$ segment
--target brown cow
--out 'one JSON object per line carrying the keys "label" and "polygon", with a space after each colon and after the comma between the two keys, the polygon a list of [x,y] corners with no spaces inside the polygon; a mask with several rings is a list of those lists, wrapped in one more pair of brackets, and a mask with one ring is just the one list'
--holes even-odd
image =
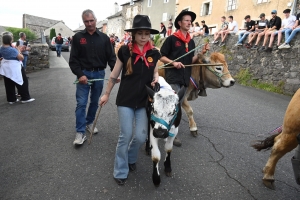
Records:
{"label": "brown cow", "polygon": [[[219,66],[192,66],[192,77],[197,84],[201,79],[203,88],[214,88],[229,87],[234,85],[235,81],[230,74],[228,68],[224,55],[217,52],[211,54],[209,59],[205,58],[202,54],[199,54],[199,58],[197,62],[193,64],[209,63],[213,64],[218,63],[223,63]],[[194,120],[193,115],[193,111],[191,107],[187,101],[194,100],[198,97],[198,90],[192,85],[194,84],[189,84],[183,103],[182,102],[182,107],[185,111],[189,120],[189,125],[191,134],[195,137],[197,136],[197,126]],[[165,73],[164,69],[159,69],[159,75],[165,77]],[[158,66],[162,66],[164,64],[159,62]],[[199,75],[202,74],[202,77]]]}
{"label": "brown cow", "polygon": [[279,159],[289,152],[296,148],[298,144],[297,140],[297,136],[300,132],[300,89],[298,89],[291,100],[287,108],[283,121],[282,132],[273,135],[261,141],[255,142],[257,143],[250,145],[258,151],[260,151],[263,149],[268,149],[272,147],[271,154],[263,170],[264,175],[263,182],[265,186],[271,189],[275,189],[274,180],[275,167]]}

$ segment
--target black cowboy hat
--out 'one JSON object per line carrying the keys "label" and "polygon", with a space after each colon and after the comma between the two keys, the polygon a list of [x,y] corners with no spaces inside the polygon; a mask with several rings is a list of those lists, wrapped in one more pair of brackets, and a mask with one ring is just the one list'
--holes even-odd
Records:
{"label": "black cowboy hat", "polygon": [[186,15],[190,15],[192,20],[191,22],[193,22],[196,18],[196,14],[194,12],[190,11],[182,10],[181,12],[176,18],[174,23],[176,28],[179,29],[180,29],[180,27],[178,23],[178,21],[180,21],[182,17]]}
{"label": "black cowboy hat", "polygon": [[151,34],[158,34],[159,32],[160,31],[151,28],[151,23],[149,17],[146,15],[136,15],[133,20],[132,28],[131,29],[127,29],[123,31],[131,32],[137,30],[149,30]]}

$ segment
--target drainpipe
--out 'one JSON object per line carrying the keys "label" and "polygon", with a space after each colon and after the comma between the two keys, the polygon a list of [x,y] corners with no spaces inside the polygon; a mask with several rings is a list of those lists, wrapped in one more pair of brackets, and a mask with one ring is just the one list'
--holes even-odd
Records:
{"label": "drainpipe", "polygon": [[295,15],[297,14],[297,0],[294,0],[291,7],[291,13]]}

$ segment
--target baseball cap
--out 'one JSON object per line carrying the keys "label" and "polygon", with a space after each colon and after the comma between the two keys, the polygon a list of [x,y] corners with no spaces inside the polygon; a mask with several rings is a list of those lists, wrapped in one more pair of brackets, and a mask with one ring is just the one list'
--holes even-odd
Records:
{"label": "baseball cap", "polygon": [[271,14],[274,13],[272,14],[277,14],[277,10],[273,10],[272,9]]}
{"label": "baseball cap", "polygon": [[261,13],[259,17],[259,18],[264,17],[265,17],[265,13]]}
{"label": "baseball cap", "polygon": [[286,9],[282,12],[285,13],[290,13],[291,11],[291,9]]}

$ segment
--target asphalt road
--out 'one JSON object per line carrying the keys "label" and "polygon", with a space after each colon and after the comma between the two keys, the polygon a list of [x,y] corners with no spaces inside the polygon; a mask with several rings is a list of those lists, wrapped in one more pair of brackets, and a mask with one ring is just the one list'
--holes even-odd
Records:
{"label": "asphalt road", "polygon": [[[97,125],[100,133],[94,136],[91,146],[86,143],[81,148],[76,148],[72,145],[75,135],[75,86],[72,84],[75,78],[69,69],[52,68],[28,74],[31,94],[37,101],[27,104],[7,105],[3,81],[0,82],[0,126],[1,133],[0,148],[0,199],[38,199],[142,199],[146,200],[159,199],[221,199],[229,200],[242,199],[273,200],[300,199],[300,186],[296,184],[293,174],[291,162],[292,152],[283,157],[278,163],[275,176],[277,189],[273,191],[266,188],[262,183],[262,169],[266,162],[270,152],[257,152],[250,147],[250,142],[258,139],[281,124],[290,97],[236,85],[231,88],[225,89],[207,90],[208,97],[202,97],[191,103],[199,131],[199,135],[196,139],[190,135],[186,116],[184,116],[179,129],[179,137],[183,142],[182,147],[174,147],[171,158],[173,173],[171,178],[165,176],[163,172],[163,162],[160,163],[161,179],[161,184],[159,188],[154,187],[151,179],[152,169],[152,161],[141,148],[136,172],[130,173],[125,186],[118,186],[112,177],[115,150],[118,137],[118,120],[115,103],[115,99],[118,86],[114,88],[110,101],[102,110]],[[159,146],[164,156],[163,140]],[[67,56],[68,52],[63,52],[63,57]],[[107,68],[107,76],[110,74]]]}

